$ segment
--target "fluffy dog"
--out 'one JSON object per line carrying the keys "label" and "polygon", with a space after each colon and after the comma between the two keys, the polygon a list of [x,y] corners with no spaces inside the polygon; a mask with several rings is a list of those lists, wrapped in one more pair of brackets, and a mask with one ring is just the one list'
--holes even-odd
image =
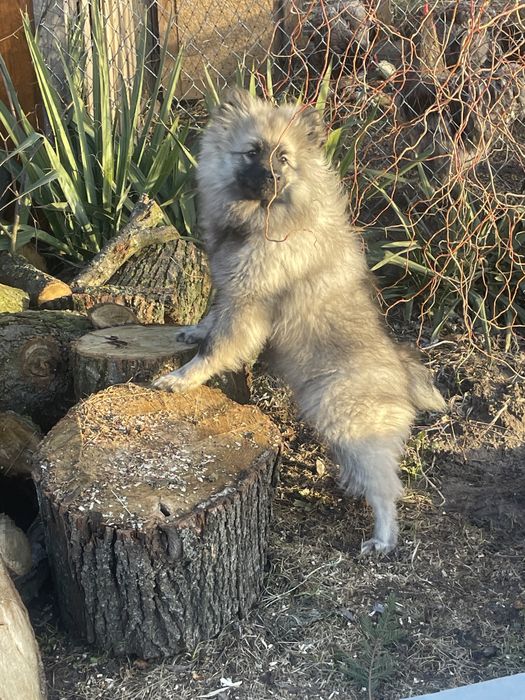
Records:
{"label": "fluffy dog", "polygon": [[345,198],[336,173],[331,170],[323,152],[324,129],[317,110],[290,106],[275,107],[240,90],[234,90],[217,109],[202,137],[198,174],[201,222],[215,290],[214,305],[200,324],[181,330],[180,340],[201,343],[197,355],[183,367],[156,380],[154,387],[182,393],[203,383],[216,374],[238,369],[265,348],[275,371],[291,386],[302,415],[329,444],[341,468],[340,483],[345,491],[366,498],[376,516],[373,537],[362,544],[362,552],[389,552],[397,541],[396,501],[403,491],[398,473],[399,458],[417,410],[441,410],[445,404],[426,369],[408,347],[396,344],[388,335],[375,302],[373,287],[358,237],[348,224]]}

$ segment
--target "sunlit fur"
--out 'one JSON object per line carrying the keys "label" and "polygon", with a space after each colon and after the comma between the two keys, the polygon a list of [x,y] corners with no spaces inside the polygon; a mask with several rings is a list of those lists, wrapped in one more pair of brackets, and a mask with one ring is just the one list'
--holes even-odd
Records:
{"label": "sunlit fur", "polygon": [[[265,348],[274,368],[291,387],[302,415],[330,446],[341,468],[340,482],[345,492],[366,497],[375,514],[375,533],[362,547],[363,551],[390,551],[397,542],[396,501],[403,491],[398,475],[399,458],[417,410],[442,410],[444,402],[423,365],[408,347],[396,344],[387,333],[375,303],[373,290],[358,235],[349,227],[345,198],[336,173],[330,169],[321,146],[323,128],[316,112],[288,106],[278,108],[237,90],[217,109],[202,139],[198,176],[201,222],[216,294],[212,310],[200,324],[183,330],[181,339],[202,342],[197,356],[181,369],[157,380],[156,387],[181,392],[207,381],[213,375],[238,368],[252,360]],[[237,199],[239,168],[243,167],[246,150],[257,139],[287,153],[282,193],[271,204]]]}

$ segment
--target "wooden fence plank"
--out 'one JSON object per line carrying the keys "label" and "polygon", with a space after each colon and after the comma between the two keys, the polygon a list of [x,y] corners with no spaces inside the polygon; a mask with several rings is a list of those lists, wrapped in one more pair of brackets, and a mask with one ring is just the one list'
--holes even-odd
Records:
{"label": "wooden fence plank", "polygon": [[[26,10],[32,18],[32,3],[28,0],[0,0],[0,16],[2,20],[0,24],[0,52],[6,64],[18,93],[20,102],[25,111],[35,119],[36,109],[39,99],[35,76],[31,62],[28,48],[25,39],[22,24],[21,12]],[[0,100],[7,102],[7,94],[2,80],[0,80]]]}

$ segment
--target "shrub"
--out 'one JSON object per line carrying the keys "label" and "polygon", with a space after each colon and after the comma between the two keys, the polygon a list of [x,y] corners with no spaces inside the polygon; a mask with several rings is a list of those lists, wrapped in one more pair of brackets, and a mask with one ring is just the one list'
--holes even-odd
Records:
{"label": "shrub", "polygon": [[167,222],[175,225],[183,235],[194,235],[195,213],[192,184],[193,158],[186,144],[191,129],[175,114],[176,94],[181,68],[180,55],[164,86],[161,81],[166,72],[166,41],[161,49],[156,78],[146,93],[146,30],[141,31],[137,45],[136,73],[129,87],[121,79],[118,108],[113,105],[109,84],[110,67],[105,45],[101,16],[93,4],[93,65],[92,100],[88,100],[85,76],[85,63],[78,48],[78,35],[72,34],[67,52],[57,45],[65,76],[64,95],[60,99],[26,14],[24,18],[24,29],[48,123],[46,130],[34,128],[22,110],[4,61],[0,58],[0,72],[6,86],[10,104],[0,103],[0,122],[11,143],[0,150],[0,164],[7,168],[13,181],[12,194],[6,206],[16,204],[17,216],[14,225],[1,221],[0,248],[14,250],[32,238],[43,241],[70,262],[78,264],[93,256],[101,247],[126,221],[139,195],[146,193],[160,204]]}

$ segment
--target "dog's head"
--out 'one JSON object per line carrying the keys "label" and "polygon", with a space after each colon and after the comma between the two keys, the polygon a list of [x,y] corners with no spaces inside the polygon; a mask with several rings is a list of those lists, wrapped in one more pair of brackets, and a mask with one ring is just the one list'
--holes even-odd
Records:
{"label": "dog's head", "polygon": [[207,179],[215,189],[220,188],[234,201],[251,203],[264,206],[283,203],[289,204],[304,178],[309,179],[324,157],[321,146],[324,139],[324,128],[318,111],[310,107],[274,106],[268,102],[254,97],[245,90],[235,89],[229,92],[213,114],[202,141],[199,178],[201,185],[207,187]]}

